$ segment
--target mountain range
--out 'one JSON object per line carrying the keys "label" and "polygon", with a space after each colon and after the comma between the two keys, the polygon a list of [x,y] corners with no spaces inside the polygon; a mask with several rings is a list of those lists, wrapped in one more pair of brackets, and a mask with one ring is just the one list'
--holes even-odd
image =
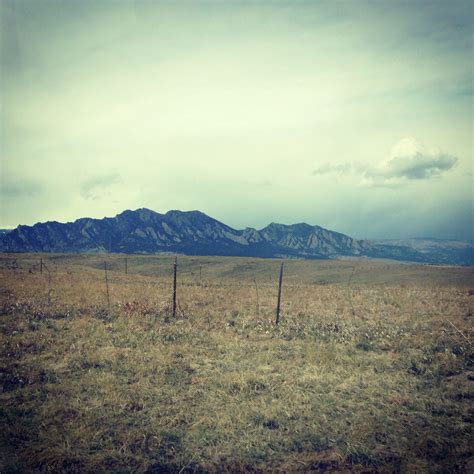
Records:
{"label": "mountain range", "polygon": [[199,211],[184,212],[175,210],[162,214],[144,208],[133,211],[127,210],[112,218],[107,217],[102,219],[82,218],[70,223],[48,222],[28,226],[22,225],[13,230],[0,233],[0,252],[54,252],[63,253],[76,252],[157,253],[181,253],[191,255],[246,256],[325,259],[330,258],[353,257],[386,258],[426,263],[474,265],[474,247],[472,243],[453,241],[444,245],[439,241],[430,240],[418,241],[380,241],[358,240],[343,234],[303,223],[288,225],[272,223],[260,230],[249,228],[236,230]]}

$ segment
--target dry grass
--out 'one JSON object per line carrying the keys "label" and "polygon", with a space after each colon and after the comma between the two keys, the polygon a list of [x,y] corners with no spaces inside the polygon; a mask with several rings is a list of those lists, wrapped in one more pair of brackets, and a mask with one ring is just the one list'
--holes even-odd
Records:
{"label": "dry grass", "polygon": [[[472,463],[472,311],[472,269],[402,265],[384,262],[344,261],[292,261],[286,263],[281,325],[273,324],[279,261],[274,260],[180,257],[177,319],[171,318],[171,257],[129,256],[129,275],[123,275],[123,256],[108,256],[111,309],[107,310],[102,256],[44,256],[53,276],[49,292],[47,272],[40,274],[37,255],[4,255],[0,256],[1,326],[1,471],[128,472],[356,471],[373,472],[427,472],[468,471]],[[257,315],[255,279],[258,286],[260,308]]]}

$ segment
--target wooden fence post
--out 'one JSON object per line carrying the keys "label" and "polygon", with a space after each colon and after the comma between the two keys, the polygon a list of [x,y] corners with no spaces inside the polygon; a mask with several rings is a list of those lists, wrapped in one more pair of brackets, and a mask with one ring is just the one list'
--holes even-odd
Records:
{"label": "wooden fence post", "polygon": [[351,282],[355,272],[356,267],[354,266],[353,265],[351,274],[348,280],[347,285],[348,297],[351,308],[353,318],[356,315],[352,299],[352,297]]}
{"label": "wooden fence post", "polygon": [[48,273],[48,303],[49,307],[51,305],[51,301],[52,285],[51,273],[49,269],[46,264],[42,263],[42,258],[41,261],[41,269],[43,266]]}
{"label": "wooden fence post", "polygon": [[255,277],[254,279],[255,286],[256,292],[256,311],[257,317],[259,314],[259,295],[257,282]]}
{"label": "wooden fence post", "polygon": [[280,270],[279,279],[278,296],[276,312],[276,317],[275,324],[277,325],[279,324],[280,314],[281,293],[282,286],[283,268],[283,263],[281,263]]}
{"label": "wooden fence post", "polygon": [[175,317],[176,313],[176,294],[177,274],[177,256],[175,256],[173,268],[173,317]]}
{"label": "wooden fence post", "polygon": [[125,273],[127,276],[128,272],[128,259],[129,258],[125,257]]}
{"label": "wooden fence post", "polygon": [[108,282],[107,265],[105,260],[104,263],[105,280],[106,288],[107,300],[108,306],[109,311],[110,309],[110,299]]}

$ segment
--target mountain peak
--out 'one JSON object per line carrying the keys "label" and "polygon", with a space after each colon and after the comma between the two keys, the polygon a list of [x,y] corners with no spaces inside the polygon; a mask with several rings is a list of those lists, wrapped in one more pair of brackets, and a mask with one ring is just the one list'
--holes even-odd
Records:
{"label": "mountain peak", "polygon": [[211,218],[202,212],[197,210],[186,211],[176,210],[175,210],[170,210],[165,213],[165,216],[183,216],[196,217],[200,217]]}
{"label": "mountain peak", "polygon": [[143,217],[160,216],[161,214],[147,208],[139,208],[135,210],[132,210],[128,209],[116,215],[116,218],[125,217],[139,216]]}

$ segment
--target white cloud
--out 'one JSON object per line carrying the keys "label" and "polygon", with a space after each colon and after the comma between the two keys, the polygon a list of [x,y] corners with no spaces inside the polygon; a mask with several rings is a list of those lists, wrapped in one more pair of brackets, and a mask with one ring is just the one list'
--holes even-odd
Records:
{"label": "white cloud", "polygon": [[450,169],[457,163],[457,158],[449,154],[442,152],[440,149],[427,147],[413,138],[404,138],[394,145],[390,151],[388,158],[382,162],[374,169],[366,172],[367,179],[379,184],[402,184],[407,181],[412,180],[424,180],[437,176]]}
{"label": "white cloud", "polygon": [[427,147],[413,138],[403,138],[392,147],[386,159],[374,166],[366,165],[359,162],[353,162],[334,164],[327,163],[318,167],[312,174],[319,175],[331,173],[361,175],[363,180],[359,183],[363,186],[383,186],[394,187],[402,185],[414,180],[427,180],[438,176],[454,167],[459,159],[437,148]]}

